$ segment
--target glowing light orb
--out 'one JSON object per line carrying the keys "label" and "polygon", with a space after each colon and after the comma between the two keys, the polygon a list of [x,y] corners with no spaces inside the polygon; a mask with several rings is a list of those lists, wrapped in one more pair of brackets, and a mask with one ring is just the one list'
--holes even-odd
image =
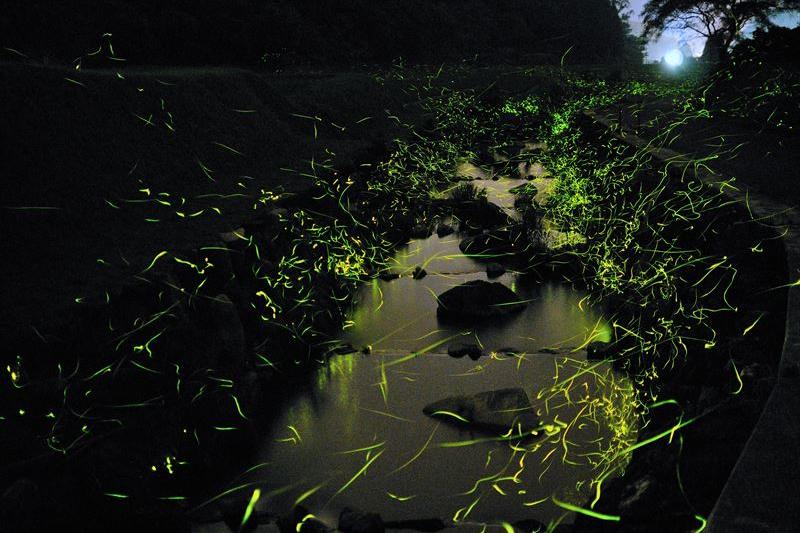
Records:
{"label": "glowing light orb", "polygon": [[673,49],[664,54],[664,62],[671,67],[676,67],[680,66],[683,62],[684,58],[683,54],[677,49]]}

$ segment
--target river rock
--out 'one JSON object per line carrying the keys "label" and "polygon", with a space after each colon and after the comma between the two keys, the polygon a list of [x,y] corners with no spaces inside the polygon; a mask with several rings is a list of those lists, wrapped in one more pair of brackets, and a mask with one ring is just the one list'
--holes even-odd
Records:
{"label": "river rock", "polygon": [[282,517],[277,520],[277,525],[281,533],[326,533],[332,531],[326,524],[315,518],[311,514],[307,509],[299,505],[293,509],[291,513]]}
{"label": "river rock", "polygon": [[415,239],[424,239],[430,236],[431,230],[428,225],[421,224],[417,224],[412,227],[411,232],[411,237]]}
{"label": "river rock", "polygon": [[399,274],[393,271],[381,271],[378,275],[379,279],[380,279],[384,281],[390,281],[396,279],[400,277]]}
{"label": "river rock", "polygon": [[455,287],[446,291],[438,296],[437,316],[444,319],[467,319],[496,317],[510,314],[523,310],[526,305],[515,292],[498,282],[489,282],[481,280],[474,280]]}
{"label": "river rock", "polygon": [[437,236],[441,238],[449,235],[454,233],[454,229],[451,224],[441,223],[437,225],[436,230]]}
{"label": "river rock", "polygon": [[416,266],[412,274],[413,279],[418,280],[423,279],[427,274],[426,270],[420,266]]}
{"label": "river rock", "polygon": [[341,531],[351,533],[384,533],[385,529],[383,521],[379,515],[375,513],[367,513],[346,507],[342,509],[339,517],[338,528]]}
{"label": "river rock", "polygon": [[490,257],[495,256],[508,256],[514,253],[511,234],[509,230],[505,229],[491,232],[486,232],[463,239],[459,244],[460,251],[466,255]]}
{"label": "river rock", "polygon": [[476,429],[492,432],[505,432],[520,423],[523,431],[529,431],[539,426],[539,421],[533,412],[530,402],[523,388],[508,388],[489,391],[467,396],[453,396],[432,403],[424,407],[423,411],[426,415],[438,417]]}
{"label": "river rock", "polygon": [[460,358],[468,355],[471,359],[476,360],[480,358],[483,354],[483,350],[476,344],[472,343],[452,343],[447,346],[448,353],[451,357]]}
{"label": "river rock", "polygon": [[495,278],[503,275],[506,271],[505,267],[499,263],[494,262],[487,264],[486,269],[487,276],[490,278]]}
{"label": "river rock", "polygon": [[454,209],[454,214],[461,220],[466,222],[473,227],[484,228],[490,228],[509,224],[509,218],[499,206],[488,201],[484,198],[476,200],[466,200],[458,203]]}

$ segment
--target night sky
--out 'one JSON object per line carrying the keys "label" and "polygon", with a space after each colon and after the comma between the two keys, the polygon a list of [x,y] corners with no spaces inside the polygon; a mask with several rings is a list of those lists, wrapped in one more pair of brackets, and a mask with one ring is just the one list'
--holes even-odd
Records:
{"label": "night sky", "polygon": [[[646,50],[646,61],[660,60],[666,52],[673,48],[678,48],[681,40],[685,38],[696,56],[701,55],[704,44],[704,40],[696,35],[685,35],[675,32],[667,32],[657,41],[648,43]],[[631,24],[635,33],[641,33],[641,12],[643,7],[647,0],[631,0],[630,4],[633,11],[633,15],[631,19]],[[783,26],[793,27],[800,24],[800,15],[795,14],[791,15],[786,15],[774,18],[776,23]]]}

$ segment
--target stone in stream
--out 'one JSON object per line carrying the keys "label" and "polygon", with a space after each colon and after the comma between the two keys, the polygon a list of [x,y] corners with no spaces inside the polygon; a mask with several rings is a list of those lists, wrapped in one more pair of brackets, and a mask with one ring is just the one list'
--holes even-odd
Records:
{"label": "stone in stream", "polygon": [[417,224],[412,227],[411,232],[411,238],[418,239],[424,239],[430,236],[431,232],[430,226],[422,224]]}
{"label": "stone in stream", "polygon": [[427,274],[426,270],[420,266],[416,266],[412,274],[413,279],[418,280],[423,279]]}
{"label": "stone in stream", "polygon": [[460,358],[468,355],[471,359],[476,360],[480,358],[483,354],[483,350],[476,344],[472,343],[452,343],[447,346],[448,353],[451,357]]}
{"label": "stone in stream", "polygon": [[[486,232],[463,239],[459,244],[460,251],[466,255],[481,256],[488,258],[494,256],[507,256],[514,253],[511,231],[507,228],[490,232]],[[480,261],[481,257],[477,257]]]}
{"label": "stone in stream", "polygon": [[474,200],[466,200],[459,202],[455,205],[453,210],[455,215],[462,221],[473,227],[482,228],[490,228],[507,225],[509,222],[509,217],[499,206],[486,200],[485,198]]}
{"label": "stone in stream", "polygon": [[500,283],[480,280],[474,280],[455,287],[446,291],[437,297],[438,302],[437,317],[444,319],[461,319],[492,318],[512,314],[525,308],[526,302],[521,302],[518,295],[512,290]]}
{"label": "stone in stream", "polygon": [[487,278],[495,278],[503,275],[506,271],[505,267],[499,263],[494,262],[487,264],[486,268]]}
{"label": "stone in stream", "polygon": [[298,505],[293,509],[291,513],[279,518],[276,523],[279,529],[280,533],[326,533],[334,530],[324,523],[314,517],[305,507]]}
{"label": "stone in stream", "polygon": [[381,271],[378,275],[379,278],[384,281],[390,281],[396,279],[400,277],[398,273],[391,271]]}
{"label": "stone in stream", "polygon": [[493,432],[505,433],[512,427],[519,427],[522,432],[529,432],[539,426],[539,420],[533,412],[530,402],[523,388],[508,388],[488,391],[468,396],[453,396],[432,403],[424,407],[423,412],[427,415],[470,427],[475,429]]}
{"label": "stone in stream", "polygon": [[454,233],[454,229],[451,224],[441,223],[437,225],[436,230],[437,236],[441,238],[449,235]]}
{"label": "stone in stream", "polygon": [[332,347],[329,351],[330,354],[335,355],[345,355],[354,353],[358,351],[352,344],[348,343],[341,343]]}

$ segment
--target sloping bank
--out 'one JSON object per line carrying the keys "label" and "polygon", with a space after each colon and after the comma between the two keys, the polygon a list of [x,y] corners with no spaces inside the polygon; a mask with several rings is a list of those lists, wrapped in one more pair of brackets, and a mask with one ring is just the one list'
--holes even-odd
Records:
{"label": "sloping bank", "polygon": [[[366,190],[367,163],[386,159],[390,141],[410,133],[389,108],[413,123],[423,116],[400,80],[377,81],[368,73],[271,76],[242,70],[77,71],[22,64],[3,64],[0,104],[9,136],[4,144],[2,206],[3,244],[2,363],[2,523],[19,531],[59,525],[113,530],[178,529],[190,491],[240,459],[237,446],[247,442],[261,387],[277,371],[289,373],[313,360],[309,347],[336,326],[349,288],[378,259],[385,240],[339,203],[343,190],[367,204],[381,199]],[[370,212],[370,221],[386,224],[380,213]]]}
{"label": "sloping bank", "polygon": [[[793,278],[800,270],[800,238],[798,234],[798,220],[792,209],[756,192],[746,185],[740,188],[727,187],[724,175],[702,168],[694,168],[691,172],[708,187],[721,189],[727,199],[747,208],[747,217],[757,219],[773,229],[773,236],[778,236],[784,253],[788,279],[783,289],[789,289],[785,299],[785,331],[780,348],[780,359],[762,386],[768,389],[768,397],[753,429],[734,464],[708,519],[709,531],[737,531],[743,528],[754,531],[791,531],[796,525],[796,517],[784,510],[797,508],[797,496],[789,488],[796,473],[794,452],[784,444],[797,437],[796,399],[799,352],[797,339],[800,308],[797,304],[797,284]],[[648,150],[657,161],[673,163],[669,168],[673,175],[683,173],[688,166],[694,166],[693,159],[671,149],[656,147],[614,122],[590,112],[588,116],[613,130],[618,137],[631,145]],[[760,403],[756,403],[750,410],[757,409]],[[784,294],[777,301],[784,302]]]}
{"label": "sloping bank", "polygon": [[[326,338],[338,327],[352,287],[381,268],[381,261],[394,242],[402,241],[430,204],[430,192],[449,180],[453,159],[474,142],[469,102],[445,91],[440,116],[463,121],[464,133],[456,140],[435,135],[420,146],[402,140],[434,110],[417,105],[420,95],[401,74],[376,77],[363,73],[272,76],[233,70],[79,71],[14,64],[2,66],[3,108],[13,132],[4,163],[13,179],[3,183],[4,267],[9,290],[3,293],[2,451],[2,521],[20,530],[75,525],[103,530],[182,530],[193,498],[244,461],[261,412],[268,416],[270,384],[324,359]],[[434,72],[420,81],[428,87],[450,84]]]}
{"label": "sloping bank", "polygon": [[[636,378],[639,387],[642,422],[638,443],[622,453],[633,455],[621,478],[594,483],[595,497],[579,514],[574,528],[579,531],[685,531],[705,528],[709,515],[727,512],[741,490],[728,481],[732,471],[748,465],[738,458],[759,419],[777,378],[786,321],[787,264],[780,223],[751,205],[747,195],[736,192],[734,182],[674,157],[660,158],[650,142],[634,143],[583,115],[582,111],[609,104],[624,94],[648,92],[683,102],[684,92],[674,87],[635,83],[612,86],[577,79],[574,94],[552,112],[543,134],[551,148],[541,159],[556,178],[553,195],[543,210],[557,228],[585,236],[586,243],[573,248],[574,260],[597,297],[612,304],[614,339],[603,354]],[[724,486],[728,495],[721,508],[717,503]],[[732,527],[728,516],[721,529]]]}

